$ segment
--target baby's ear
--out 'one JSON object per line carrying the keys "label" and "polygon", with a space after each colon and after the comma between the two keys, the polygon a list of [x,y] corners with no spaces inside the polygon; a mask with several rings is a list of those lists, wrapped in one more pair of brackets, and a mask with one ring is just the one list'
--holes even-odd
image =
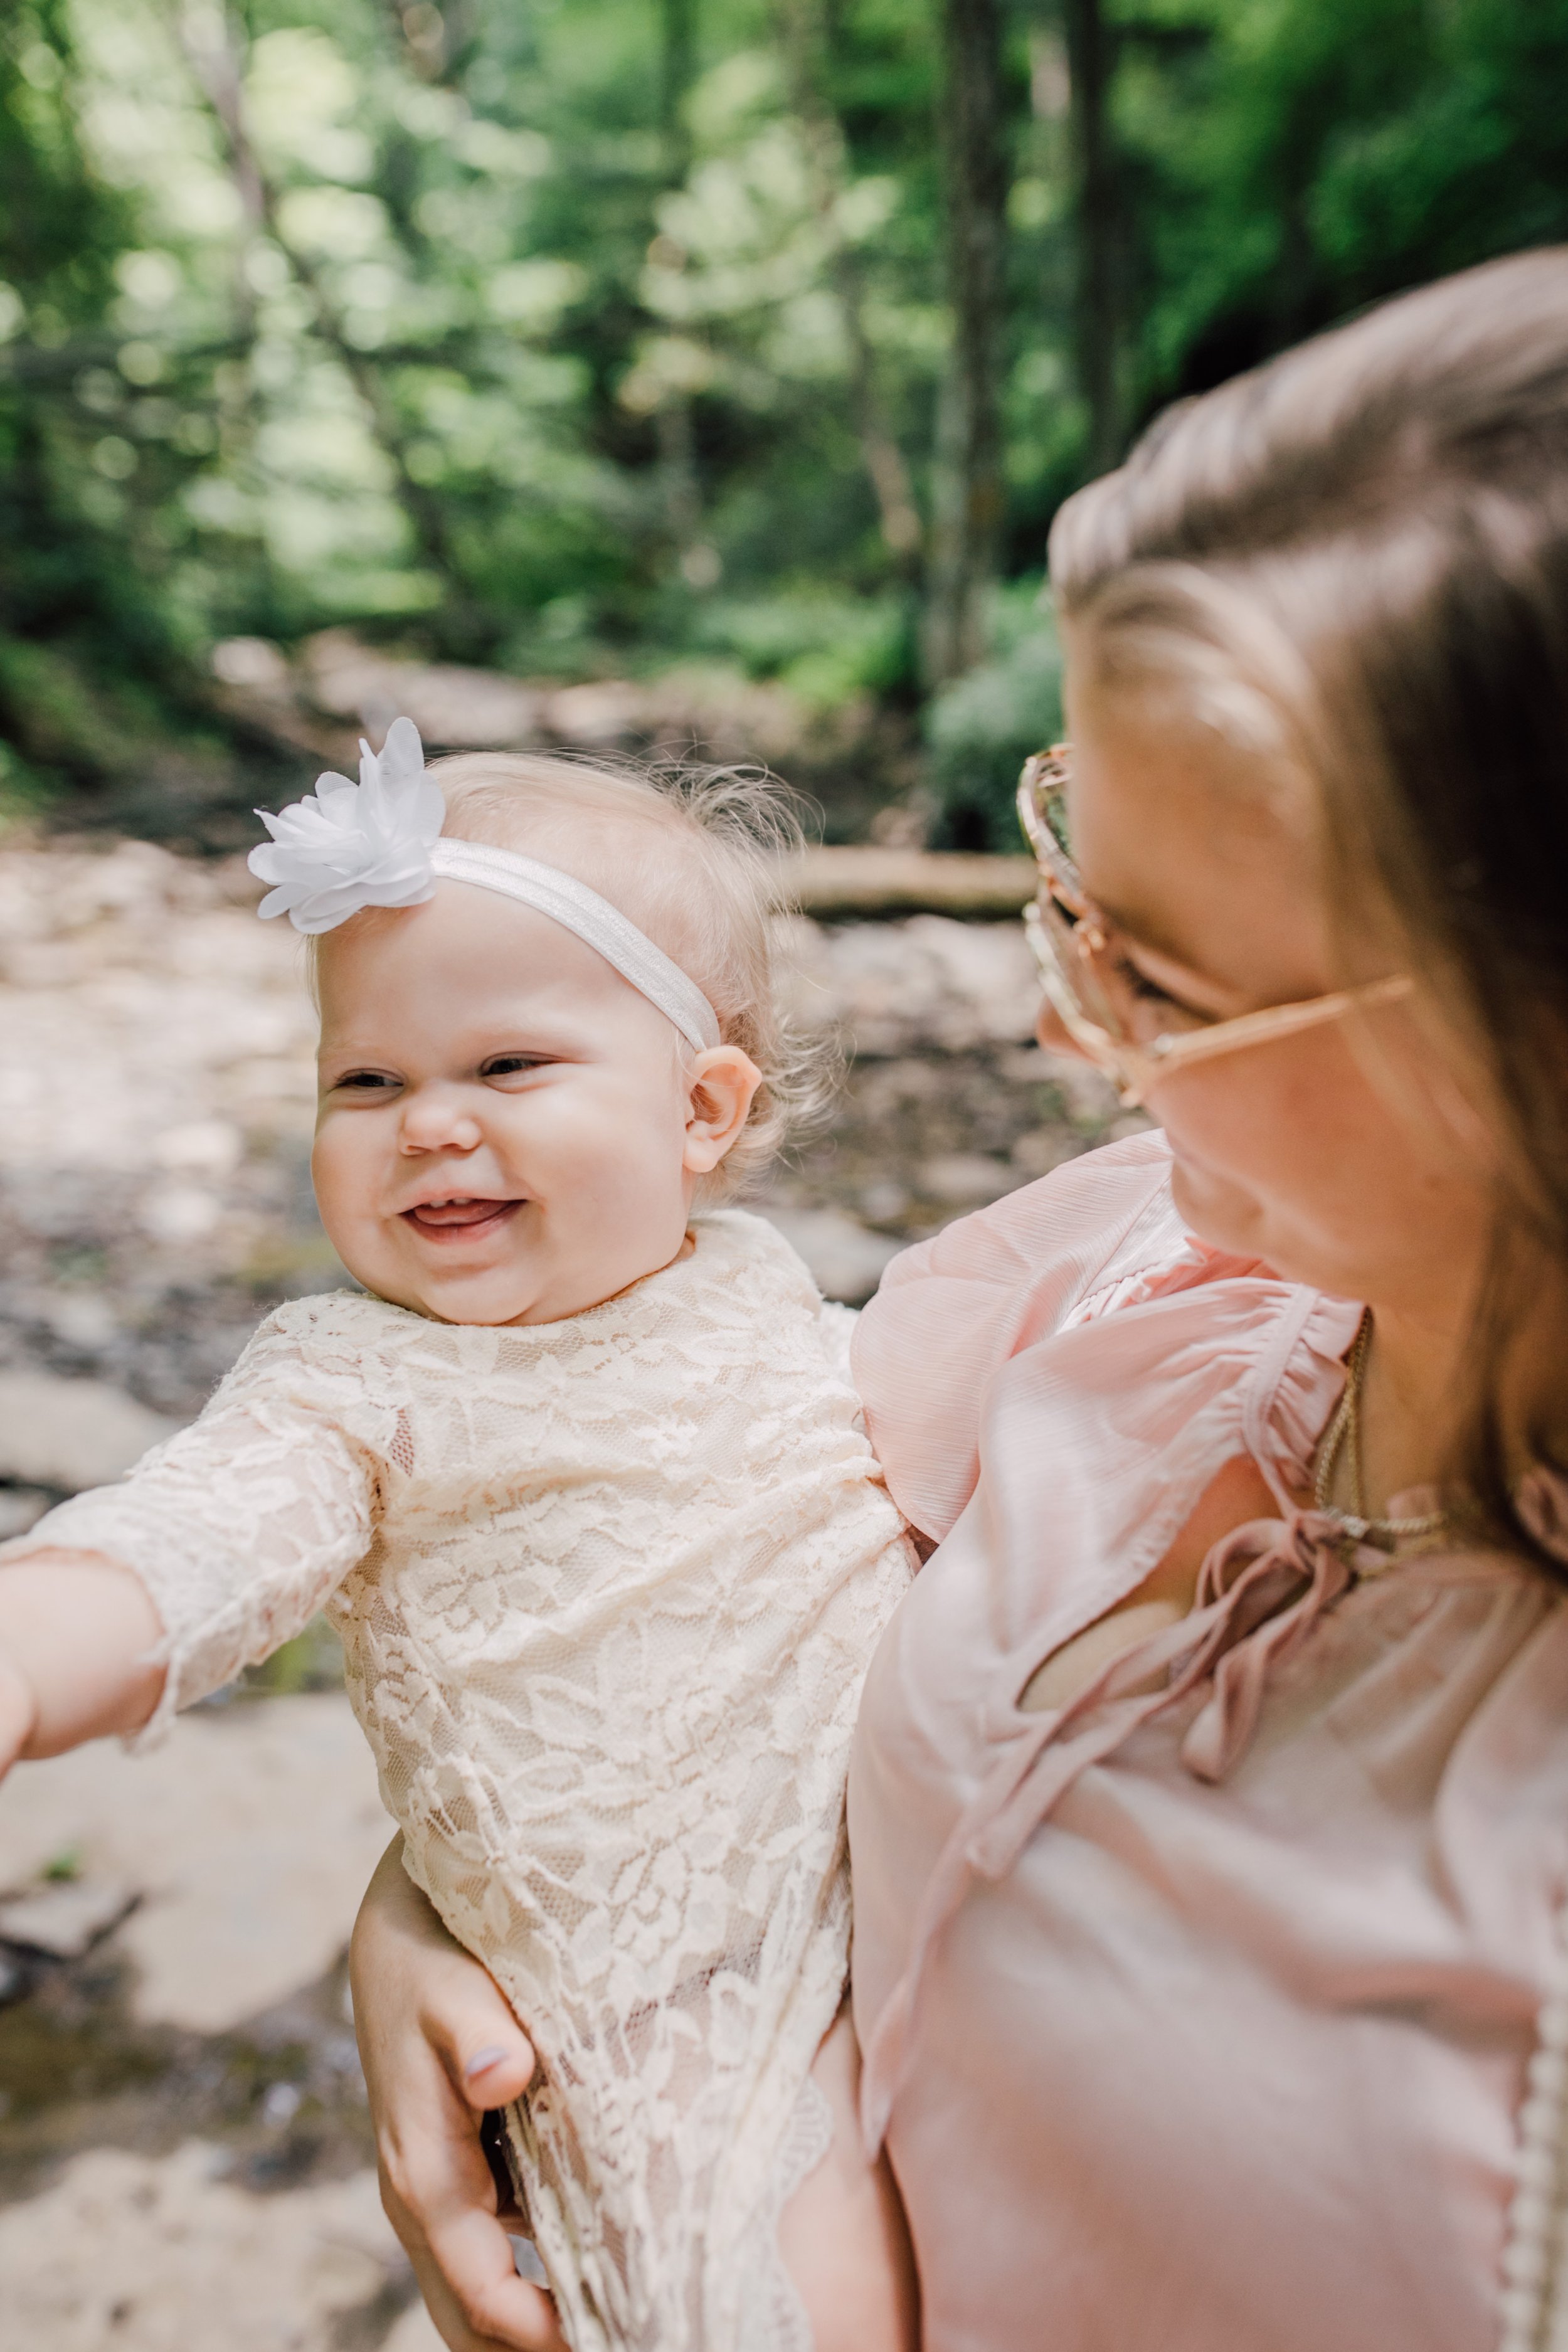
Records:
{"label": "baby's ear", "polygon": [[687,1171],[700,1176],[716,1168],[734,1144],[745,1124],[754,1094],[762,1082],[762,1075],[746,1053],[735,1045],[721,1045],[699,1054],[687,1071],[688,1111],[683,1164]]}

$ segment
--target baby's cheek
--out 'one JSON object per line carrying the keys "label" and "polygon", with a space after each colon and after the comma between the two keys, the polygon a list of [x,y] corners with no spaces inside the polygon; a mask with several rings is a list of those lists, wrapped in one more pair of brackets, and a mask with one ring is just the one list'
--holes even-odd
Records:
{"label": "baby's cheek", "polygon": [[311,1157],[311,1177],[321,1223],[340,1258],[355,1273],[354,1257],[363,1254],[369,1216],[371,1171],[365,1164],[364,1139],[355,1137],[344,1118],[327,1113],[319,1123]]}
{"label": "baby's cheek", "polygon": [[587,1085],[563,1087],[539,1098],[525,1130],[517,1136],[512,1156],[522,1173],[557,1194],[557,1204],[631,1198],[658,1185],[665,1163],[679,1164],[682,1136],[672,1121],[654,1118],[634,1085],[619,1088]]}

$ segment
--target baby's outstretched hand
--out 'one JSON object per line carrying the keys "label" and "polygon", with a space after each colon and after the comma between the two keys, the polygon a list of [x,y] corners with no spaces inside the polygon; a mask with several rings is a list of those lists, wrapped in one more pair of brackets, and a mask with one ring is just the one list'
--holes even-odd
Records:
{"label": "baby's outstretched hand", "polygon": [[146,1663],[161,1639],[162,1627],[146,1589],[130,1570],[100,1555],[47,1548],[0,1567],[0,1775],[19,1759],[42,1759],[99,1737],[138,1730],[151,1717],[163,1690],[163,1668]]}

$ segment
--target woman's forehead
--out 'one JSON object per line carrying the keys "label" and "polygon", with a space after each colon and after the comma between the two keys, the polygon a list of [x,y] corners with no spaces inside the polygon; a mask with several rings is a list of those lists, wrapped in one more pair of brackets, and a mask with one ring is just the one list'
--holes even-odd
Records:
{"label": "woman's forehead", "polygon": [[1088,892],[1129,936],[1194,968],[1251,987],[1284,982],[1303,993],[1327,969],[1330,932],[1320,861],[1301,805],[1258,761],[1206,727],[1182,721],[1167,698],[1091,686],[1070,695],[1075,758],[1068,806],[1074,857]]}

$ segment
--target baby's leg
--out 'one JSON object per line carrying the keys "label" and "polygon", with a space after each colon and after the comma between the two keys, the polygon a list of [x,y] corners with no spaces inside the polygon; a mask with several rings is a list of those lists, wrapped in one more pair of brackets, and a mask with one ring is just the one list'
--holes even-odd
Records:
{"label": "baby's leg", "polygon": [[779,2221],[780,2254],[811,2319],[816,2352],[918,2352],[918,2295],[915,2269],[901,2205],[885,2153],[873,2164],[863,2155],[857,2110],[861,2058],[847,2005],[822,2043],[811,2071],[834,2118],[832,2148],[785,2204]]}

